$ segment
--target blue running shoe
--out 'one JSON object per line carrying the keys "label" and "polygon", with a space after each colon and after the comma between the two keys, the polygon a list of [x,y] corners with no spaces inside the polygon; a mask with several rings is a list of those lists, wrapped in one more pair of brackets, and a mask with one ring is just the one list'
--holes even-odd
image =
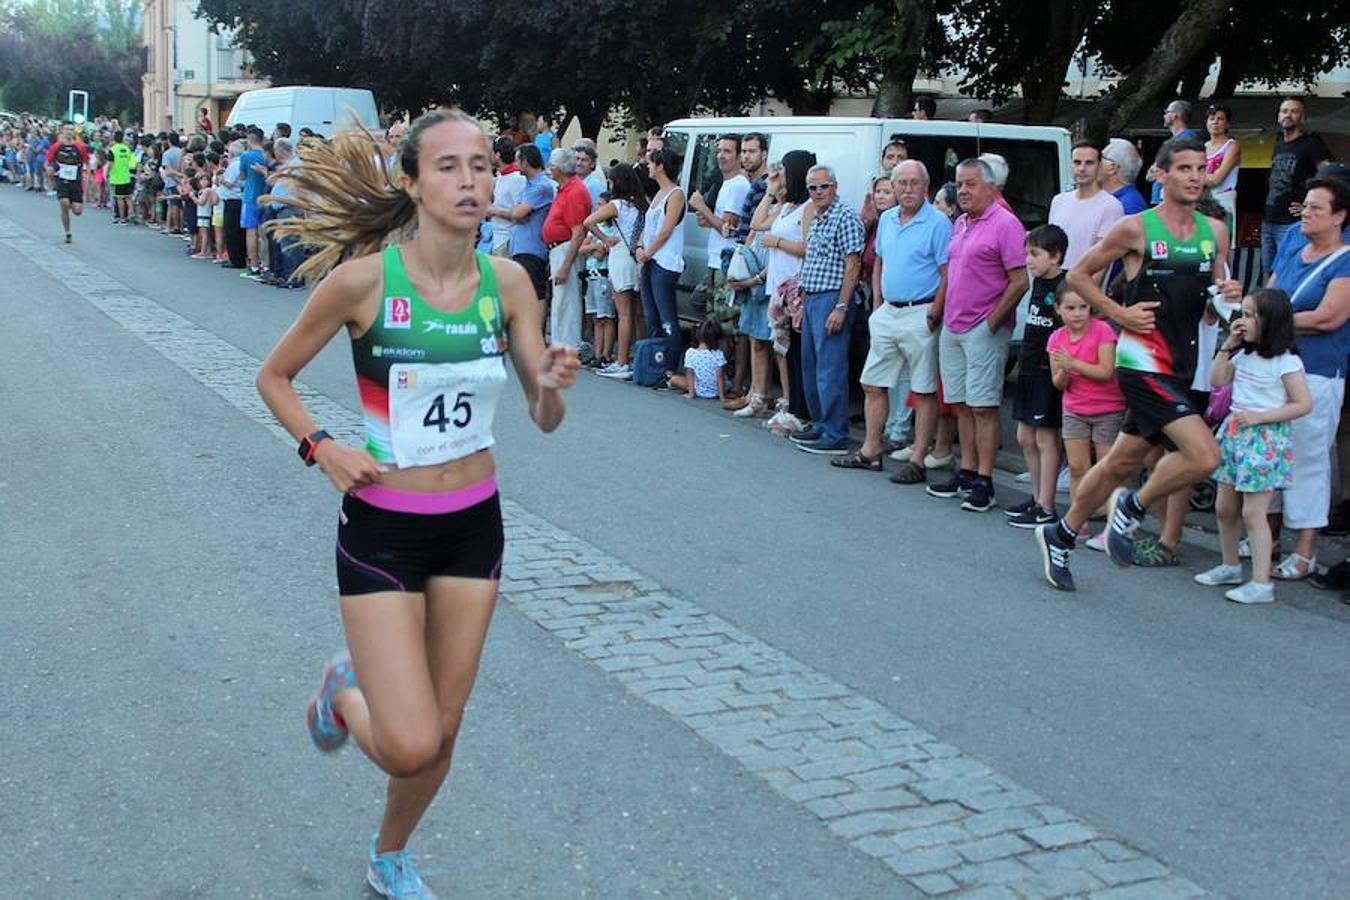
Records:
{"label": "blue running shoe", "polygon": [[322,752],[333,752],[342,746],[349,734],[346,728],[337,723],[332,704],[333,699],[337,692],[357,687],[356,677],[348,655],[344,654],[337,657],[325,667],[320,686],[311,697],[306,710],[307,726],[315,746]]}
{"label": "blue running shoe", "polygon": [[1116,489],[1112,494],[1108,505],[1109,513],[1104,542],[1106,554],[1110,560],[1120,567],[1130,567],[1134,562],[1134,547],[1135,535],[1143,520],[1142,516],[1137,517],[1129,510],[1127,501],[1130,494],[1129,489],[1122,487]]}
{"label": "blue running shoe", "polygon": [[1057,521],[1035,527],[1034,536],[1042,557],[1044,576],[1051,586],[1058,590],[1070,592],[1075,591],[1076,587],[1069,565],[1070,547],[1059,538]]}
{"label": "blue running shoe", "polygon": [[377,835],[372,835],[370,841],[367,880],[372,889],[383,897],[399,900],[436,900],[436,896],[426,885],[416,871],[406,850],[377,854],[376,849]]}

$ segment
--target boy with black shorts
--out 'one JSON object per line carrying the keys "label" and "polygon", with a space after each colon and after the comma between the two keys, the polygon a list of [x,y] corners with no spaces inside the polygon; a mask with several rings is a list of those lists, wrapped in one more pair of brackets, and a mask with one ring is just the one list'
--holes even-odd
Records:
{"label": "boy with black shorts", "polygon": [[1009,525],[1020,528],[1032,528],[1056,521],[1055,498],[1060,460],[1061,397],[1054,385],[1047,348],[1049,337],[1061,324],[1055,309],[1056,296],[1066,277],[1061,265],[1068,246],[1068,236],[1058,225],[1046,224],[1029,231],[1026,243],[1027,265],[1032,282],[1023,336],[1018,359],[1018,377],[1014,397],[1013,417],[1017,424],[1017,438],[1030,474],[1032,497],[1024,503],[1005,509]]}
{"label": "boy with black shorts", "polygon": [[[1157,207],[1120,219],[1067,275],[1068,287],[1123,329],[1117,344],[1116,375],[1127,405],[1122,431],[1109,453],[1084,476],[1068,512],[1058,523],[1042,525],[1035,532],[1045,577],[1056,589],[1072,591],[1075,587],[1068,560],[1079,530],[1104,500],[1110,499],[1105,545],[1107,556],[1119,566],[1133,563],[1133,539],[1148,506],[1182,487],[1208,477],[1220,463],[1217,443],[1191,398],[1190,389],[1196,366],[1199,323],[1215,316],[1210,299],[1211,287],[1234,301],[1242,296],[1240,283],[1222,277],[1230,240],[1225,224],[1207,219],[1195,209],[1205,187],[1205,146],[1189,135],[1163,143],[1155,160],[1164,199]],[[1124,303],[1117,303],[1101,291],[1100,276],[1115,260],[1123,260],[1126,283]],[[1122,488],[1157,444],[1168,450],[1139,491]]]}

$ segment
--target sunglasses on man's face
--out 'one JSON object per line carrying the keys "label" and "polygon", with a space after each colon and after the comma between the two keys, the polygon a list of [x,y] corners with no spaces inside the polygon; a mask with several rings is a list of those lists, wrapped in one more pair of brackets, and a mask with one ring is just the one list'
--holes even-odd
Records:
{"label": "sunglasses on man's face", "polygon": [[808,191],[813,193],[826,191],[835,185],[834,181],[833,182],[820,183],[808,185]]}

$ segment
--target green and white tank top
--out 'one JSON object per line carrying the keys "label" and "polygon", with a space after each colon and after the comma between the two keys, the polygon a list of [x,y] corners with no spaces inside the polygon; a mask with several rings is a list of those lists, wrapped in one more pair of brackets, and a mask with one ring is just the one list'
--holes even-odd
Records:
{"label": "green and white tank top", "polygon": [[1157,301],[1154,330],[1146,335],[1123,331],[1117,343],[1116,366],[1138,371],[1174,376],[1189,385],[1194,376],[1197,363],[1198,329],[1208,301],[1208,288],[1213,282],[1213,267],[1217,251],[1217,241],[1207,218],[1197,212],[1193,213],[1194,228],[1190,238],[1180,239],[1169,231],[1154,208],[1139,213],[1145,229],[1145,248],[1143,264],[1134,279],[1126,284],[1124,305],[1129,306],[1146,301]]}
{"label": "green and white tank top", "polygon": [[364,414],[366,449],[377,462],[405,467],[435,465],[458,459],[493,446],[492,426],[496,406],[507,377],[504,362],[507,339],[497,281],[487,255],[476,253],[480,279],[478,290],[466,308],[453,314],[434,308],[418,295],[404,267],[400,247],[394,244],[383,251],[384,280],[380,309],[365,334],[352,340],[355,370]]}

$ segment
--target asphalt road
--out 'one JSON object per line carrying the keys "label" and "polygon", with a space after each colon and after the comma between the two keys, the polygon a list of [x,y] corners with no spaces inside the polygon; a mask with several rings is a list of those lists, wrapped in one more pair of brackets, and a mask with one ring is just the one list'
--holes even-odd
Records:
{"label": "asphalt road", "polygon": [[[1214,560],[1196,549],[1184,570],[1121,573],[1088,552],[1077,554],[1078,594],[1056,595],[1041,583],[1029,535],[865,473],[843,472],[709,406],[587,376],[569,397],[569,420],[554,436],[538,435],[514,393],[498,413],[498,454],[505,496],[783,652],[893,710],[1062,808],[1125,839],[1210,891],[1237,898],[1341,898],[1350,876],[1350,609],[1305,587],[1286,587],[1274,608],[1237,608],[1188,577]],[[361,863],[383,784],[357,752],[321,759],[308,744],[300,714],[319,667],[341,642],[331,558],[335,496],[264,428],[17,250],[16,240],[60,241],[54,203],[0,186],[0,259],[6,464],[0,474],[0,649],[0,885],[0,895],[44,897],[362,897]],[[910,897],[918,892],[660,709],[646,703],[508,605],[499,608],[450,785],[434,806],[414,847],[444,897]],[[301,306],[305,293],[275,291],[183,257],[181,242],[137,229],[115,229],[93,210],[76,223],[76,244],[60,250],[253,357],[264,355]],[[336,341],[302,377],[350,410],[357,407],[346,347]]]}

